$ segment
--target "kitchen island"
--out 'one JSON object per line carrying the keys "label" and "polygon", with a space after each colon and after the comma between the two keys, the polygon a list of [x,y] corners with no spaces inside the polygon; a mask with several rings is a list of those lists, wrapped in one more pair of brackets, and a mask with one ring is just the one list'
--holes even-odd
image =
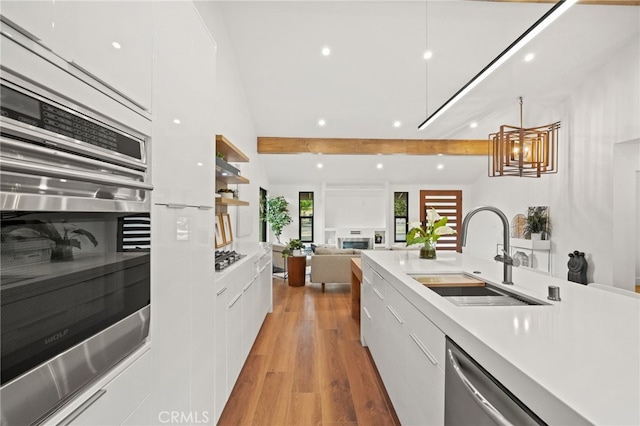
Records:
{"label": "kitchen island", "polygon": [[[513,285],[502,285],[502,264],[457,253],[439,252],[436,260],[419,259],[416,251],[362,251],[363,281],[363,307],[366,302],[366,286],[379,278],[386,283],[388,289],[385,304],[398,293],[445,335],[454,341],[547,424],[567,425],[571,424],[640,425],[640,300],[595,288],[578,284],[519,268],[513,270]],[[409,274],[424,273],[447,273],[461,272],[494,285],[546,303],[535,306],[457,306],[413,279]],[[370,316],[371,307],[363,312],[363,343],[368,344],[387,388],[395,387],[385,379],[386,370],[394,361],[385,362],[394,349],[386,349],[384,357],[376,357],[377,347],[375,321],[372,329],[365,323]],[[443,344],[437,343],[433,362],[444,372]],[[560,288],[561,302],[547,299],[549,284]],[[372,284],[374,292],[383,300],[385,295]],[[403,407],[395,407],[401,419]],[[395,309],[387,309],[398,319]],[[378,365],[381,359],[385,359],[384,365]]]}

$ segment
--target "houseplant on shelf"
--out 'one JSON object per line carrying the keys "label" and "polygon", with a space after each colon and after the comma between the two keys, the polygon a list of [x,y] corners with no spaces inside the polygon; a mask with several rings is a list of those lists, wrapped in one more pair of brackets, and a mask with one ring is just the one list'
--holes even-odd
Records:
{"label": "houseplant on shelf", "polygon": [[283,196],[276,196],[278,197],[268,198],[266,202],[266,210],[262,215],[261,220],[264,220],[269,223],[278,243],[281,244],[280,240],[280,236],[284,227],[292,222],[291,216],[288,210],[288,204],[289,204]]}
{"label": "houseplant on shelf", "polygon": [[547,231],[548,218],[546,214],[546,207],[533,207],[529,209],[529,214],[528,214],[524,230],[525,230],[525,236],[528,235],[531,240],[541,240],[543,233]]}
{"label": "houseplant on shelf", "polygon": [[436,244],[441,235],[451,235],[456,234],[456,231],[446,225],[448,218],[442,217],[432,208],[427,211],[427,220],[424,226],[420,223],[411,223],[412,228],[407,235],[407,245],[420,244],[424,244],[420,251],[420,258],[432,259],[436,259]]}
{"label": "houseplant on shelf", "polygon": [[217,191],[223,198],[237,198],[236,191],[233,190],[228,188],[222,188]]}

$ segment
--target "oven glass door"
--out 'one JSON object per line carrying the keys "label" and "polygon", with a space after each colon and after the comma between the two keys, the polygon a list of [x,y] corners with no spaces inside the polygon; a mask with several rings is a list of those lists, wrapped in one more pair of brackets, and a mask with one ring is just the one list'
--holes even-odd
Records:
{"label": "oven glass door", "polygon": [[149,247],[150,223],[148,214],[77,212],[6,212],[2,213],[1,232],[1,270],[0,279],[1,321],[2,385],[10,381],[145,307],[150,303],[150,262]]}

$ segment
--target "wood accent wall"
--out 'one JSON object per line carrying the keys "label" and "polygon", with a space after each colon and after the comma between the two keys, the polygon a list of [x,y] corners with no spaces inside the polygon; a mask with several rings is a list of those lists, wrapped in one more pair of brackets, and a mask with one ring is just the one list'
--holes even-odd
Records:
{"label": "wood accent wall", "polygon": [[476,140],[432,139],[423,140],[401,139],[364,139],[342,138],[312,138],[280,137],[258,137],[257,148],[259,154],[295,154],[299,153],[332,154],[372,155],[379,154],[430,155],[481,155],[486,156],[488,151],[488,140]]}

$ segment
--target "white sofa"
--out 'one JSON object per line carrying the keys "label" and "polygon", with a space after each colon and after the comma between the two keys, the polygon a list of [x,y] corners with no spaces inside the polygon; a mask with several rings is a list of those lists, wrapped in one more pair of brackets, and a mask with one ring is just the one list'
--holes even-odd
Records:
{"label": "white sofa", "polygon": [[326,283],[351,283],[351,259],[354,257],[360,257],[360,250],[354,249],[340,249],[328,247],[317,247],[314,254],[311,257],[311,274],[310,283],[321,283],[323,292],[324,292]]}

